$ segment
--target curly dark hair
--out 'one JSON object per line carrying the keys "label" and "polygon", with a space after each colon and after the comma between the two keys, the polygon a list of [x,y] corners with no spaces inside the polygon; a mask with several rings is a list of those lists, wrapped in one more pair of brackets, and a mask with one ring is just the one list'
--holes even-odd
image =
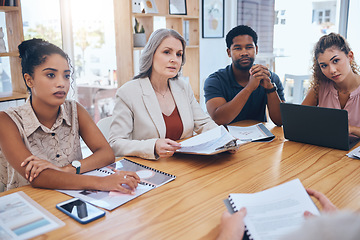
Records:
{"label": "curly dark hair", "polygon": [[[316,95],[318,98],[318,93],[321,82],[327,82],[332,81],[326,77],[323,73],[318,63],[318,59],[319,55],[324,53],[326,49],[330,48],[335,47],[347,55],[351,50],[351,49],[347,41],[339,34],[334,33],[330,33],[330,34],[322,36],[316,44],[314,48],[313,64],[312,69],[313,74],[312,75],[312,80],[310,84],[310,89],[314,89]],[[351,68],[354,73],[359,75],[360,70],[358,66],[355,61],[351,61]]]}

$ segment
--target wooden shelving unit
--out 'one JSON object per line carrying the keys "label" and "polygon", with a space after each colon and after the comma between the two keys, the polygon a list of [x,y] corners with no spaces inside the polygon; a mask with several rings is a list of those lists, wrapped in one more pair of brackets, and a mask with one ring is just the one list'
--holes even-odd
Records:
{"label": "wooden shelving unit", "polygon": [[15,6],[0,6],[0,12],[4,12],[5,14],[7,40],[8,44],[8,52],[4,53],[0,53],[0,57],[9,57],[10,65],[12,88],[13,93],[6,96],[0,96],[0,102],[5,101],[26,98],[27,96],[27,90],[24,82],[22,77],[21,68],[21,62],[19,58],[18,45],[24,40],[22,18],[20,0],[15,0]]}
{"label": "wooden shelving unit", "polygon": [[188,77],[196,98],[199,100],[200,89],[199,58],[199,0],[186,0],[187,15],[169,15],[169,0],[155,0],[157,7],[158,13],[133,13],[132,8],[132,0],[124,0],[120,1],[114,1],[114,15],[115,25],[117,60],[117,73],[118,85],[120,86],[134,77],[134,51],[141,51],[142,48],[134,48],[133,43],[133,23],[135,18],[144,26],[147,40],[154,30],[154,17],[165,17],[166,28],[174,29],[182,35],[183,35],[183,27],[184,21],[189,21],[189,38],[188,45],[186,49],[186,62],[183,68],[183,76]]}

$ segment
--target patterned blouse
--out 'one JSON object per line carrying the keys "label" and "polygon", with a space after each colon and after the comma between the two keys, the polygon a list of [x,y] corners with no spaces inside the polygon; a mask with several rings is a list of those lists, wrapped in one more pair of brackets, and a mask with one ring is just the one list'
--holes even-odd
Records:
{"label": "patterned blouse", "polygon": [[[9,109],[5,111],[17,126],[21,137],[25,145],[31,153],[41,159],[47,160],[59,167],[62,167],[67,165],[73,161],[82,159],[79,134],[79,128],[76,102],[71,100],[67,100],[61,105],[59,114],[54,124],[50,129],[40,123],[35,114],[29,100],[25,104],[21,106]],[[0,149],[0,182],[5,185],[5,190],[16,188],[30,183],[18,173],[8,162]]]}

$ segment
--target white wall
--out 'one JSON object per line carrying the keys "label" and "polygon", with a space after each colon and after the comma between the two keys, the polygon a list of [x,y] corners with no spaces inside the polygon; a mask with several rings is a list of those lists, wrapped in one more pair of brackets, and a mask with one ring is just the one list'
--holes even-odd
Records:
{"label": "white wall", "polygon": [[219,69],[225,67],[232,62],[231,61],[226,52],[226,48],[225,37],[228,31],[236,25],[236,18],[237,6],[236,1],[225,1],[224,28],[224,38],[202,38],[202,1],[198,1],[200,2],[200,30],[201,28],[200,37],[200,104],[205,111],[206,111],[204,95],[203,89],[203,85],[206,78],[212,73]]}
{"label": "white wall", "polygon": [[360,1],[350,1],[349,11],[348,28],[347,35],[347,39],[354,53],[355,57],[355,59],[358,65],[360,64],[360,40],[359,42],[360,36],[359,27],[360,17],[360,13],[359,15],[360,9]]}

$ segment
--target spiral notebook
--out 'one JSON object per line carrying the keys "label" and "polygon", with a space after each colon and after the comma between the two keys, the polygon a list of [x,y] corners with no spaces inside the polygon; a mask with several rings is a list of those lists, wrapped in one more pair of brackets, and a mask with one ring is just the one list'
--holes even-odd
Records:
{"label": "spiral notebook", "polygon": [[118,192],[112,191],[82,190],[57,190],[68,195],[79,198],[83,200],[108,210],[112,210],[137,197],[153,189],[163,185],[175,179],[176,176],[164,172],[138,163],[125,158],[120,160],[109,165],[105,167],[88,172],[83,175],[102,176],[107,176],[114,173],[114,170],[125,171],[132,171],[137,173],[140,178],[141,182],[139,183],[134,195],[129,194],[125,194]]}
{"label": "spiral notebook", "polygon": [[224,201],[230,212],[237,212],[242,207],[246,207],[247,211],[247,216],[243,219],[246,226],[245,234],[243,239],[263,240],[268,239],[278,239],[299,228],[305,220],[303,215],[305,211],[309,211],[315,215],[320,215],[319,211],[298,178],[277,186],[257,193],[244,193],[246,194],[236,193],[230,194],[228,199]]}

